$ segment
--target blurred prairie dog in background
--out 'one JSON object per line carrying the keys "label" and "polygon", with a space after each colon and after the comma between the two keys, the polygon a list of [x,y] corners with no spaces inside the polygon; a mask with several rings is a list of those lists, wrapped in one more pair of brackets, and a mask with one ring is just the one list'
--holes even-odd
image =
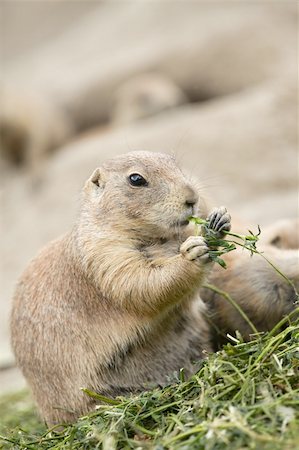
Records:
{"label": "blurred prairie dog in background", "polygon": [[[108,161],[94,172],[86,183],[83,191],[80,214],[74,227],[69,233],[45,247],[29,265],[19,281],[14,298],[11,322],[12,343],[17,362],[31,387],[41,415],[48,424],[74,420],[80,415],[93,408],[95,402],[80,391],[80,387],[85,387],[108,396],[123,395],[166,383],[174,372],[184,367],[188,375],[196,369],[192,361],[202,359],[206,352],[212,351],[210,326],[205,318],[209,313],[199,294],[201,286],[211,272],[213,265],[209,258],[207,244],[202,236],[195,236],[194,226],[187,223],[190,215],[207,217],[207,209],[198,184],[186,177],[170,155],[145,152],[133,152]],[[209,217],[211,226],[221,237],[223,231],[230,229],[230,217],[223,207],[213,211]],[[278,300],[284,304],[289,302],[288,292]],[[262,274],[258,270],[254,275],[259,279]],[[284,311],[280,309],[277,315],[278,320]],[[262,300],[255,297],[253,305]]]}
{"label": "blurred prairie dog in background", "polygon": [[129,123],[152,116],[165,111],[179,106],[184,103],[187,103],[187,99],[183,91],[171,78],[159,73],[144,73],[129,79],[118,87],[114,95],[114,99],[112,111],[112,123],[121,124]]}

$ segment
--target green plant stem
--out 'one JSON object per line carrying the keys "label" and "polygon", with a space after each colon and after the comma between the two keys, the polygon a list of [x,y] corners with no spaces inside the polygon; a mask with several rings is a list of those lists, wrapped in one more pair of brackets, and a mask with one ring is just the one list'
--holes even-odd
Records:
{"label": "green plant stem", "polygon": [[213,285],[206,283],[202,287],[207,288],[220,295],[224,297],[239,313],[242,317],[248,324],[253,332],[253,333],[258,335],[259,333],[257,329],[240,306],[236,303],[228,293],[220,289]]}
{"label": "green plant stem", "polygon": [[[258,242],[259,236],[261,231],[258,225],[258,233],[254,235],[253,233],[249,231],[250,235],[240,235],[236,233],[229,231],[223,231],[223,234],[240,240],[241,242],[229,239],[224,240],[228,243],[244,248],[248,250],[252,253],[260,255],[292,288],[294,292],[296,297],[297,302],[299,299],[299,294],[293,281],[288,277],[268,258],[261,252],[256,248],[256,243]],[[209,228],[209,222],[203,219],[195,217],[191,217],[190,220],[198,226],[198,231],[200,226],[204,228],[207,234],[206,237],[208,245],[213,248],[222,247],[221,239],[217,239],[216,237],[210,237],[208,233],[214,231]],[[220,248],[217,254],[218,257],[222,255],[236,249],[232,246],[231,248]]]}
{"label": "green plant stem", "polygon": [[256,253],[260,255],[278,274],[287,281],[288,284],[293,288],[296,298],[297,302],[299,298],[299,295],[295,285],[292,280],[287,277],[273,262],[266,257],[263,253],[256,250],[254,253]]}

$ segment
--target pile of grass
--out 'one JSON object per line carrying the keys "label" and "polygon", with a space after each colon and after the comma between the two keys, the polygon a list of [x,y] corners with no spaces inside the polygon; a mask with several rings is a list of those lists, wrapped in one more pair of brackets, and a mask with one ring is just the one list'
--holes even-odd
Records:
{"label": "pile of grass", "polygon": [[[38,419],[28,392],[22,392],[0,399],[0,449],[54,449],[58,450],[69,449],[89,450],[93,449],[114,450],[123,449],[188,450],[254,449],[273,450],[294,450],[299,448],[299,307],[288,318],[284,318],[270,333],[255,334],[250,342],[243,342],[241,336],[231,338],[232,343],[227,345],[218,353],[209,355],[201,364],[201,369],[191,378],[185,381],[184,372],[167,387],[154,389],[135,396],[109,399],[84,389],[85,393],[102,402],[95,411],[80,419],[74,424],[48,430]],[[198,225],[210,247],[209,257],[225,269],[226,265],[221,256],[240,245],[254,254],[259,254],[293,287],[298,300],[298,294],[293,283],[256,248],[260,229],[257,234],[250,232],[244,236],[225,231],[226,239],[220,239],[210,227],[209,221],[191,216],[190,220]],[[247,316],[229,296],[225,295],[248,322]],[[254,333],[256,328],[251,324]]]}
{"label": "pile of grass", "polygon": [[218,353],[210,355],[202,364],[201,368],[191,379],[185,380],[182,372],[179,379],[163,389],[156,389],[128,398],[109,399],[94,412],[78,420],[75,424],[66,426],[62,431],[47,430],[39,423],[25,394],[20,397],[2,399],[0,418],[1,425],[0,448],[7,449],[100,449],[109,450],[118,449],[195,450],[246,449],[293,450],[299,447],[299,321],[298,316],[293,322],[285,321],[286,328],[281,331],[281,323],[270,333],[256,336],[250,343],[239,342],[228,345]]}

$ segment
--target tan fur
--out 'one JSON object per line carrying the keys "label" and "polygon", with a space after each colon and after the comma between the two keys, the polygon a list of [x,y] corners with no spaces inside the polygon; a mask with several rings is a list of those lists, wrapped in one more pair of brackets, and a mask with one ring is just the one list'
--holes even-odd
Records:
{"label": "tan fur", "polygon": [[291,220],[289,219],[283,219],[267,227],[263,233],[261,234],[260,241],[263,244],[274,246],[274,247],[284,249],[299,249],[299,218]]}
{"label": "tan fur", "polygon": [[177,107],[187,102],[187,100],[182,90],[171,78],[159,73],[145,73],[131,78],[119,86],[114,95],[113,104],[113,108],[111,118],[114,123],[121,124],[133,122],[137,120],[146,118],[173,108]]}
{"label": "tan fur", "polygon": [[[41,416],[50,424],[73,420],[93,407],[95,402],[80,391],[83,386],[110,397],[142,390],[154,385],[167,383],[173,373],[184,367],[188,376],[195,368],[191,361],[201,359],[212,347],[209,325],[206,318],[210,313],[224,332],[237,328],[248,338],[249,334],[247,326],[221,298],[215,299],[202,289],[203,298],[208,305],[207,309],[199,296],[200,288],[213,267],[207,255],[208,248],[202,236],[196,236],[193,226],[184,224],[191,214],[207,217],[206,206],[199,186],[184,175],[170,155],[135,152],[112,159],[94,171],[83,190],[81,212],[72,232],[47,245],[29,265],[20,280],[15,293],[11,321],[12,343],[16,358],[35,396]],[[210,280],[233,295],[254,321],[257,317],[257,326],[262,330],[270,327],[292,308],[292,291],[261,261],[248,258],[244,252],[234,252],[229,258],[229,270],[214,267]],[[295,280],[298,274],[292,254],[271,248],[284,263],[282,268]],[[219,217],[213,227],[221,237],[221,230],[230,228],[230,218],[225,209],[220,207],[208,217]],[[148,182],[148,186],[131,187],[128,176],[133,173],[140,173]]]}
{"label": "tan fur", "polygon": [[[215,266],[209,278],[209,283],[229,294],[232,299],[239,305],[259,331],[269,331],[286,315],[290,313],[296,306],[296,290],[299,291],[299,249],[280,249],[270,244],[258,245],[259,250],[268,260],[259,255],[252,257],[248,251],[239,249],[223,257],[227,264],[227,269],[223,270],[219,265]],[[230,304],[225,297],[207,288],[200,291],[202,300],[208,305],[209,313],[209,320],[216,328],[216,345],[223,343],[227,333],[234,335],[235,331],[239,330],[245,339],[249,339],[253,332],[250,326],[242,317],[235,307]],[[274,235],[280,237],[281,227],[280,222],[274,234],[274,226],[265,231],[263,241],[271,240]],[[270,265],[268,261],[272,263],[293,282],[295,289]],[[291,222],[285,222],[287,229],[293,229]],[[291,245],[291,236],[285,241],[286,245]],[[283,232],[279,242],[284,242],[283,236],[286,234]]]}
{"label": "tan fur", "polygon": [[[170,156],[140,152],[117,157],[95,171],[85,185],[80,216],[73,230],[68,234],[47,246],[30,264],[19,282],[14,299],[12,318],[12,343],[17,361],[33,391],[41,414],[48,424],[72,420],[92,407],[92,402],[79,388],[86,387],[109,396],[113,396],[143,389],[153,384],[164,384],[173,372],[185,367],[187,374],[194,370],[191,361],[203,357],[203,351],[210,351],[209,330],[202,314],[204,306],[198,295],[198,289],[209,267],[206,245],[202,237],[187,237],[195,231],[190,226],[180,225],[191,213],[206,215],[205,204],[191,180],[186,178]],[[127,175],[138,172],[149,181],[148,187],[131,187]]]}

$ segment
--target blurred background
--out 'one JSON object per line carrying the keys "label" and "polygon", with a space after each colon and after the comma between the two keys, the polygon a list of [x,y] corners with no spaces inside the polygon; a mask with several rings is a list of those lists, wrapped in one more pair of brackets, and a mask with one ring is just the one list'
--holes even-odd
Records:
{"label": "blurred background", "polygon": [[282,218],[298,216],[297,52],[297,1],[149,1],[104,1],[26,1],[2,0],[0,4],[0,172],[1,224],[0,359],[0,384],[2,391],[22,386],[23,380],[14,365],[9,343],[9,313],[14,286],[20,273],[42,245],[70,228],[77,214],[79,193],[83,183],[97,166],[113,155],[139,149],[174,153],[179,163],[202,181],[212,205],[226,205],[233,217],[237,216],[255,230],[258,222],[262,227]]}

